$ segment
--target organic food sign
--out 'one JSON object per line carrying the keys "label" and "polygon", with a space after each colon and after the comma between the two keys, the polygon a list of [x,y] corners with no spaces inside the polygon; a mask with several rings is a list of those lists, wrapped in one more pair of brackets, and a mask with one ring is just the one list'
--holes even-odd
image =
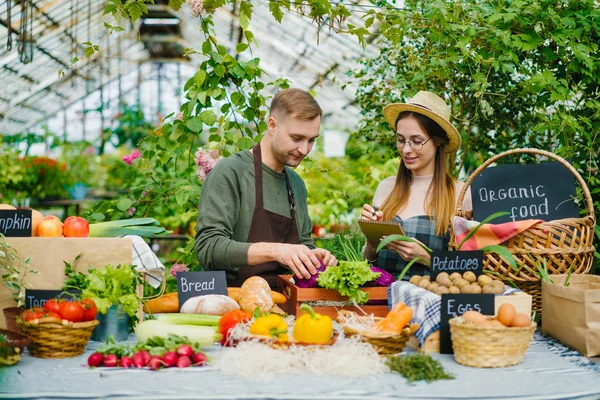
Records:
{"label": "organic food sign", "polygon": [[514,222],[519,220],[536,219],[547,221],[566,218],[578,217],[578,208],[574,201],[576,195],[574,177],[570,171],[562,164],[555,162],[547,162],[540,164],[518,165],[502,165],[483,170],[474,180],[471,187],[471,192],[473,203],[473,220],[482,221],[495,212],[504,211],[510,213],[492,221],[492,223]]}
{"label": "organic food sign", "polygon": [[226,276],[225,271],[206,271],[202,272],[177,272],[178,296],[180,308],[189,298],[204,295],[213,294],[228,295]]}
{"label": "organic food sign", "polygon": [[495,296],[492,294],[442,294],[441,299],[440,341],[440,353],[445,354],[453,354],[451,335],[450,334],[449,320],[454,317],[460,316],[468,311],[476,311],[485,315],[494,315],[495,311]]}
{"label": "organic food sign", "polygon": [[483,268],[483,251],[433,251],[431,254],[431,259],[430,263],[431,269],[431,280],[434,281],[438,274],[442,272],[447,272],[449,275],[455,272],[462,274],[468,271],[473,272],[477,276],[481,275]]}
{"label": "organic food sign", "polygon": [[32,237],[32,210],[0,210],[0,233],[6,237]]}

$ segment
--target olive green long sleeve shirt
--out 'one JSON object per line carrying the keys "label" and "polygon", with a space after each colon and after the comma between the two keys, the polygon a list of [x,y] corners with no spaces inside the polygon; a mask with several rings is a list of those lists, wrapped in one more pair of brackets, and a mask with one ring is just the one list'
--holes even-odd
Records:
{"label": "olive green long sleeve shirt", "polygon": [[[253,154],[247,150],[235,154],[219,162],[208,175],[203,185],[200,199],[195,241],[195,250],[199,264],[208,270],[226,270],[229,279],[235,277],[239,268],[248,268],[248,250],[251,244],[247,241],[255,207],[255,184]],[[264,209],[285,216],[291,216],[285,177],[283,173],[276,172],[263,163],[263,187]],[[286,167],[296,204],[296,222],[301,243],[314,249],[314,243],[311,237],[312,226],[307,207],[307,193],[305,185],[299,175],[290,168]]]}

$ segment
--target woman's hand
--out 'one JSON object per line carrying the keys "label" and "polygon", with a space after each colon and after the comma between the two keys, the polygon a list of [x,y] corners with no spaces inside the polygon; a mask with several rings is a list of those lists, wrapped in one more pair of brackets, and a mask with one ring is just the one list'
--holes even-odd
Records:
{"label": "woman's hand", "polygon": [[430,254],[417,243],[413,242],[401,241],[392,241],[386,245],[386,248],[396,252],[398,254],[406,261],[410,261],[415,258],[418,257],[425,259],[428,262],[430,262]]}
{"label": "woman's hand", "polygon": [[372,206],[368,204],[364,204],[363,206],[363,210],[361,212],[361,217],[367,219],[375,221],[381,221],[383,218],[383,212],[381,211],[376,211]]}

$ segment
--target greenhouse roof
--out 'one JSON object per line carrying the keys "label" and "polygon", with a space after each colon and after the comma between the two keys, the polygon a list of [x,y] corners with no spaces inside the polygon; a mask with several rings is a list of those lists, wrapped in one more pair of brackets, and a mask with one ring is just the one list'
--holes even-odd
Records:
{"label": "greenhouse roof", "polygon": [[[185,4],[177,13],[161,2],[149,6],[149,15],[122,31],[110,34],[103,24],[117,25],[111,16],[103,16],[104,1],[96,0],[32,0],[30,30],[33,41],[22,41],[19,33],[28,20],[20,6],[28,1],[9,1],[0,12],[0,84],[4,89],[0,95],[0,134],[10,134],[27,131],[64,111],[65,123],[68,117],[67,109],[110,84],[117,84],[118,88],[102,98],[101,105],[140,87],[143,80],[149,79],[150,65],[179,63],[186,66],[181,72],[183,82],[192,75],[203,58],[199,55],[185,56],[185,48],[199,49],[204,38],[199,28],[199,20]],[[358,58],[376,55],[376,47],[370,44],[363,50],[356,37],[329,32],[327,27],[322,28],[317,42],[317,26],[308,19],[291,13],[285,15],[281,25],[270,15],[268,2],[255,4],[250,28],[260,46],[253,54],[261,58],[261,68],[268,74],[265,81],[288,77],[294,87],[315,90],[326,117],[324,121],[328,126],[338,129],[352,129],[359,119],[360,110],[353,104],[355,86],[344,74],[349,70],[356,67]],[[233,55],[241,35],[237,11],[232,7],[217,10],[214,20],[217,39]],[[87,41],[100,46],[100,51],[87,58],[83,55]],[[174,112],[179,104],[163,107],[165,113]],[[71,60],[76,56],[81,59],[71,67]],[[27,57],[32,55],[32,60],[26,64]],[[7,4],[11,7],[9,19]],[[12,49],[7,49],[12,41]]]}

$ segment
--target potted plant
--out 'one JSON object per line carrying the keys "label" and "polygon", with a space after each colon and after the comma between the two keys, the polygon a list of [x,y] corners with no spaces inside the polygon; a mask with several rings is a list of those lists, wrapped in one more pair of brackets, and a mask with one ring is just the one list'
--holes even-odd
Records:
{"label": "potted plant", "polygon": [[31,257],[27,257],[22,264],[19,254],[16,249],[9,244],[1,233],[0,235],[0,275],[4,283],[12,292],[11,297],[18,306],[5,308],[3,311],[6,321],[7,329],[15,332],[19,332],[16,323],[16,319],[25,304],[25,289],[32,287],[24,281],[29,273],[35,274],[39,272],[30,268]]}

